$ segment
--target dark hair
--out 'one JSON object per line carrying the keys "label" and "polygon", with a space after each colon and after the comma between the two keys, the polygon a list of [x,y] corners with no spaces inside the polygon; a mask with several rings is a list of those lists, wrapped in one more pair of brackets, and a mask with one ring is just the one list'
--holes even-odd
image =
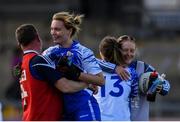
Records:
{"label": "dark hair", "polygon": [[104,57],[105,60],[110,62],[112,63],[119,64],[117,65],[124,63],[124,60],[123,60],[119,45],[117,42],[116,38],[115,37],[107,36],[105,37],[101,40],[101,41],[99,45],[99,50]]}
{"label": "dark hair", "polygon": [[19,45],[26,46],[32,42],[37,36],[37,31],[35,27],[31,24],[24,24],[20,26],[16,29],[15,36],[16,34],[16,40],[17,40]]}

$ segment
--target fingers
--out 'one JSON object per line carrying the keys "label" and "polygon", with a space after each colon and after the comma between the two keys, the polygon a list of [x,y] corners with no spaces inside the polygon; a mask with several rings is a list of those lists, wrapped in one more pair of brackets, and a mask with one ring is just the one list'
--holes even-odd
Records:
{"label": "fingers", "polygon": [[93,91],[93,93],[95,96],[98,92],[98,86],[91,84],[90,83],[88,88]]}
{"label": "fingers", "polygon": [[159,93],[160,93],[162,89],[162,85],[158,85],[156,89],[156,92]]}
{"label": "fingers", "polygon": [[129,76],[126,74],[120,74],[121,79],[126,81],[129,80]]}
{"label": "fingers", "polygon": [[130,76],[130,73],[129,75],[128,71],[125,70],[122,66],[118,66],[116,69],[116,73],[120,76],[122,80],[129,80]]}
{"label": "fingers", "polygon": [[122,80],[129,80],[130,76],[130,74],[125,70],[117,74],[121,77]]}
{"label": "fingers", "polygon": [[166,76],[166,74],[162,73],[164,74],[161,74],[161,76],[164,80]]}

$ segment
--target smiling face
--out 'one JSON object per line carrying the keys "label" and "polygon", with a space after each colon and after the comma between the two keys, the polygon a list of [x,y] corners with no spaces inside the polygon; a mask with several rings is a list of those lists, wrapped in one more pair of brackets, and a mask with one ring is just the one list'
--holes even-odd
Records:
{"label": "smiling face", "polygon": [[121,49],[122,47],[122,54],[125,64],[128,65],[134,60],[136,51],[136,47],[135,43],[129,40],[125,40],[127,41],[123,41],[121,47],[122,45]]}
{"label": "smiling face", "polygon": [[62,46],[67,46],[72,41],[71,38],[72,29],[70,29],[68,30],[65,26],[63,21],[59,20],[52,20],[51,27],[51,33],[53,40],[55,44],[60,44]]}

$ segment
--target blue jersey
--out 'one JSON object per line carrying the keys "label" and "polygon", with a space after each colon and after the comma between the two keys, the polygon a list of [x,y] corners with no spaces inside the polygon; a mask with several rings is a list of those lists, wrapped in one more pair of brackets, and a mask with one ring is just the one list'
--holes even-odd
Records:
{"label": "blue jersey", "polygon": [[[139,95],[139,104],[138,102],[139,106],[137,110],[137,108],[131,110],[131,120],[136,121],[148,121],[149,119],[149,103],[146,98],[146,95],[141,93]],[[128,66],[135,69],[138,75],[138,78],[142,73],[155,71],[155,69],[150,65],[149,65],[142,61],[134,61]],[[115,72],[116,65],[108,62],[109,63],[104,62],[99,60],[100,68],[101,66],[102,70],[104,70],[108,72]],[[163,88],[162,92],[163,94],[161,95],[165,95],[169,92],[170,88],[170,85],[168,81],[166,80],[164,80],[162,87]]]}
{"label": "blue jersey", "polygon": [[[57,45],[50,47],[46,50],[43,53],[43,54],[48,60],[52,62],[52,64],[56,64],[60,56],[67,55],[69,52],[73,54],[71,58],[72,63],[79,67],[84,72],[86,73],[95,75],[101,72],[103,72],[102,71],[98,64],[92,51],[89,49],[83,46],[78,42],[77,41],[73,41],[73,43],[70,48],[64,48],[59,45]],[[95,100],[90,97],[93,97],[92,92],[92,91],[88,89],[85,89],[75,93],[64,94],[64,105],[66,113],[72,113],[76,111],[86,104],[90,106],[92,106],[91,103],[92,101],[88,101],[91,100]],[[97,102],[98,101],[94,101],[93,102]],[[97,119],[93,119],[91,120],[95,120]]]}
{"label": "blue jersey", "polygon": [[[101,119],[104,121],[130,121],[130,100],[138,95],[138,78],[136,73],[134,69],[130,68],[126,68],[130,75],[130,79],[126,81],[122,80],[115,72],[111,73],[109,73],[105,71],[103,71],[103,74],[105,78],[105,85],[99,88],[99,91],[97,95],[95,95],[96,98],[99,104],[101,113]],[[107,63],[106,66],[109,66]],[[102,62],[99,60],[98,60],[98,61]]]}

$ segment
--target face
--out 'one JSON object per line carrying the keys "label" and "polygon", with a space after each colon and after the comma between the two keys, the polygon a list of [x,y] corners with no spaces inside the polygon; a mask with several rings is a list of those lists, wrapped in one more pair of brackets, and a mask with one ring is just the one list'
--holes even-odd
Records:
{"label": "face", "polygon": [[63,21],[57,20],[52,20],[51,27],[51,33],[54,43],[62,45],[62,46],[68,44],[66,43],[70,43],[67,41],[71,41],[70,34],[71,36],[71,29],[67,30],[69,29],[66,29],[66,28]]}
{"label": "face", "polygon": [[128,41],[124,41],[122,44],[122,52],[123,58],[127,66],[128,65],[129,65],[133,60],[135,56],[136,47],[134,42]]}

